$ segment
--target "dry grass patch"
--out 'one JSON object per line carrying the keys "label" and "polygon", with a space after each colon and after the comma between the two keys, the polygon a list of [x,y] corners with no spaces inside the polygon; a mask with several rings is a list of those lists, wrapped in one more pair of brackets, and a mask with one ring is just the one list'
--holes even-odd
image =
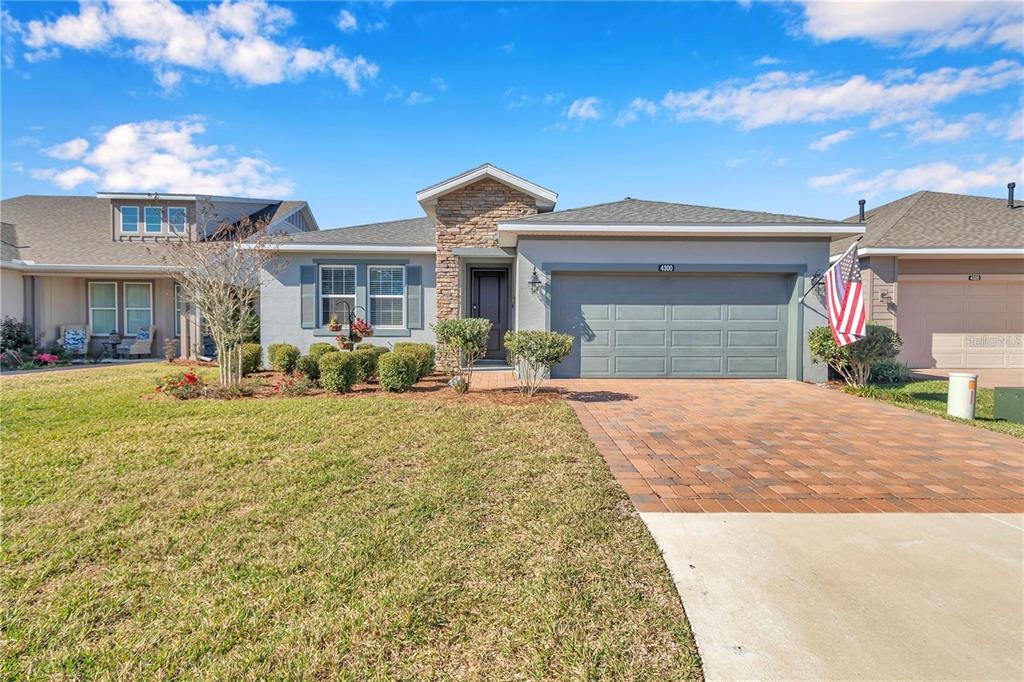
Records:
{"label": "dry grass patch", "polygon": [[0,677],[138,678],[519,678],[681,679],[701,676],[695,645],[669,576],[651,538],[565,403],[548,400],[524,404],[462,400],[447,402],[381,396],[227,401],[142,400],[166,367],[138,366],[3,378],[3,571],[0,584],[4,648]]}

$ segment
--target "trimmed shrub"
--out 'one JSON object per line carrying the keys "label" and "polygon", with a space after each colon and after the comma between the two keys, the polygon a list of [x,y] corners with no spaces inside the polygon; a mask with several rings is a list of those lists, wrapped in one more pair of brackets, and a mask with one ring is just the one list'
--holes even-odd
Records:
{"label": "trimmed shrub", "polygon": [[0,325],[0,352],[14,350],[31,353],[36,344],[35,332],[32,325],[13,317],[4,317]]}
{"label": "trimmed shrub", "polygon": [[902,341],[898,333],[888,327],[870,323],[866,327],[864,338],[842,347],[837,346],[829,326],[817,327],[811,330],[808,340],[808,346],[813,361],[826,363],[838,373],[849,386],[863,386],[868,382],[872,365],[895,360],[902,346]]}
{"label": "trimmed shrub", "polygon": [[391,392],[403,392],[415,384],[418,378],[419,362],[418,358],[413,354],[393,351],[380,355],[378,362],[378,381],[383,390]]}
{"label": "trimmed shrub", "polygon": [[270,367],[274,367],[274,359],[278,350],[283,347],[290,345],[283,343],[276,343],[274,344],[270,344],[267,348],[267,362]]}
{"label": "trimmed shrub", "polygon": [[356,345],[355,350],[359,350],[376,348],[381,347],[371,342],[363,341]]}
{"label": "trimmed shrub", "polygon": [[357,363],[351,353],[343,352],[325,354],[319,359],[320,382],[322,387],[333,392],[340,393],[348,392],[355,382],[358,369]]}
{"label": "trimmed shrub", "polygon": [[296,346],[289,344],[273,344],[277,347],[270,358],[272,368],[280,372],[291,373],[294,371],[297,361],[301,354],[299,350]]}
{"label": "trimmed shrub", "polygon": [[443,348],[445,353],[454,357],[458,363],[449,383],[460,392],[467,392],[471,385],[473,364],[486,353],[486,347],[492,324],[487,318],[460,318],[438,321],[433,327],[438,342]]}
{"label": "trimmed shrub", "polygon": [[394,344],[394,351],[409,353],[413,355],[417,358],[418,368],[418,377],[423,378],[433,373],[435,366],[435,351],[433,345],[426,343],[400,342]]}
{"label": "trimmed shrub", "polygon": [[262,346],[257,343],[245,343],[242,347],[242,375],[245,376],[259,370],[262,364]]}
{"label": "trimmed shrub", "polygon": [[540,330],[519,330],[506,332],[505,343],[510,359],[516,367],[516,375],[521,391],[533,396],[540,387],[552,368],[567,357],[572,350],[573,338],[566,334]]}
{"label": "trimmed shrub", "polygon": [[363,347],[352,351],[352,355],[358,365],[356,382],[360,383],[368,383],[376,379],[377,373],[378,358],[381,354],[374,349]]}
{"label": "trimmed shrub", "polygon": [[325,353],[335,352],[339,352],[339,349],[333,344],[325,342],[317,342],[310,345],[308,352],[308,356],[318,361]]}
{"label": "trimmed shrub", "polygon": [[302,375],[311,381],[316,381],[320,379],[319,360],[310,355],[300,356],[296,363],[295,372]]}
{"label": "trimmed shrub", "polygon": [[904,363],[892,360],[888,360],[875,363],[871,366],[869,383],[874,384],[906,384],[910,379],[910,372],[908,366]]}

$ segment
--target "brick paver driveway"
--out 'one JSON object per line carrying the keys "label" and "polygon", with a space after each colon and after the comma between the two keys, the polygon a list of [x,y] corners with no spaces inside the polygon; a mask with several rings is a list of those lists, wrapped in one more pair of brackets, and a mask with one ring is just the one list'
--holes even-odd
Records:
{"label": "brick paver driveway", "polygon": [[578,380],[555,382],[570,392],[571,403],[616,477],[640,511],[883,512],[1024,512],[1024,443],[1011,437],[816,386],[791,381],[701,380]]}

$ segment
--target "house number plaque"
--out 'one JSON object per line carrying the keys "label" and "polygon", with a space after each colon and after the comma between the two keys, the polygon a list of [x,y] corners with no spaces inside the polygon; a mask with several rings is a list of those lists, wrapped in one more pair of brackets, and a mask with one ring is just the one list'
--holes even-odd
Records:
{"label": "house number plaque", "polygon": [[675,267],[674,264],[661,264],[657,267],[659,272],[674,272]]}

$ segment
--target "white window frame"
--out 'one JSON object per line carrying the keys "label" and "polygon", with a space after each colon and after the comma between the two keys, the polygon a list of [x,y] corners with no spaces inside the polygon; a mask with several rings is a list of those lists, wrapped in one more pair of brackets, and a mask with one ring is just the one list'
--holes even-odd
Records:
{"label": "white window frame", "polygon": [[[163,234],[163,209],[159,206],[145,206],[143,211],[142,230],[142,234],[152,235]],[[148,213],[151,210],[156,210],[159,215],[159,229],[155,231],[149,230]]]}
{"label": "white window frame", "polygon": [[[140,223],[142,215],[139,206],[135,205],[121,205],[118,212],[120,224],[120,232],[127,234],[140,234]],[[124,214],[125,209],[134,209],[136,213],[135,228],[133,229],[125,229]]]}
{"label": "white window frame", "polygon": [[[138,329],[132,330],[128,328],[128,311],[148,310],[150,319],[149,326],[153,326],[154,321],[153,290],[153,286],[152,282],[146,281],[127,281],[122,284],[125,288],[124,297],[123,321],[125,332],[124,336],[135,336]],[[144,285],[148,287],[149,293],[149,308],[128,307],[126,290],[128,285]]]}
{"label": "white window frame", "polygon": [[[169,234],[176,235],[181,235],[186,233],[188,229],[188,222],[187,207],[167,207],[167,230]],[[183,214],[183,218],[181,230],[176,230],[174,224],[171,219],[171,211],[181,211]]]}
{"label": "white window frame", "polygon": [[[318,305],[317,314],[319,318],[324,318],[323,304],[324,298],[337,299],[352,299],[352,304],[351,310],[354,311],[357,304],[357,297],[358,283],[357,279],[358,273],[357,269],[355,265],[344,265],[320,264],[318,274],[318,294],[317,301]],[[323,273],[325,269],[347,269],[353,272],[354,289],[352,294],[324,294],[322,285],[323,281]],[[329,319],[320,319],[320,327],[325,327],[329,324]],[[343,320],[339,319],[340,324],[347,326],[349,320]]]}
{"label": "white window frame", "polygon": [[[117,333],[119,332],[118,299],[118,291],[117,282],[111,281],[89,281],[87,284],[87,301],[89,326],[93,336],[102,337],[108,337],[110,331]],[[93,306],[92,295],[92,286],[96,284],[112,285],[114,293],[114,304],[113,308],[102,306]],[[93,319],[93,310],[114,310],[114,329],[97,332]]]}
{"label": "white window frame", "polygon": [[[368,265],[366,292],[367,290],[367,322],[372,321],[372,314],[374,299],[401,299],[402,303],[401,308],[401,324],[397,325],[374,325],[377,329],[406,329],[406,319],[407,305],[406,301],[407,289],[407,277],[406,266],[402,265]],[[387,269],[400,269],[402,273],[402,293],[399,295],[392,294],[382,295],[375,295],[371,294],[372,271],[377,270],[385,270]]]}
{"label": "white window frame", "polygon": [[180,338],[181,334],[181,319],[184,308],[183,289],[180,283],[175,282],[173,286],[174,306],[174,336]]}

